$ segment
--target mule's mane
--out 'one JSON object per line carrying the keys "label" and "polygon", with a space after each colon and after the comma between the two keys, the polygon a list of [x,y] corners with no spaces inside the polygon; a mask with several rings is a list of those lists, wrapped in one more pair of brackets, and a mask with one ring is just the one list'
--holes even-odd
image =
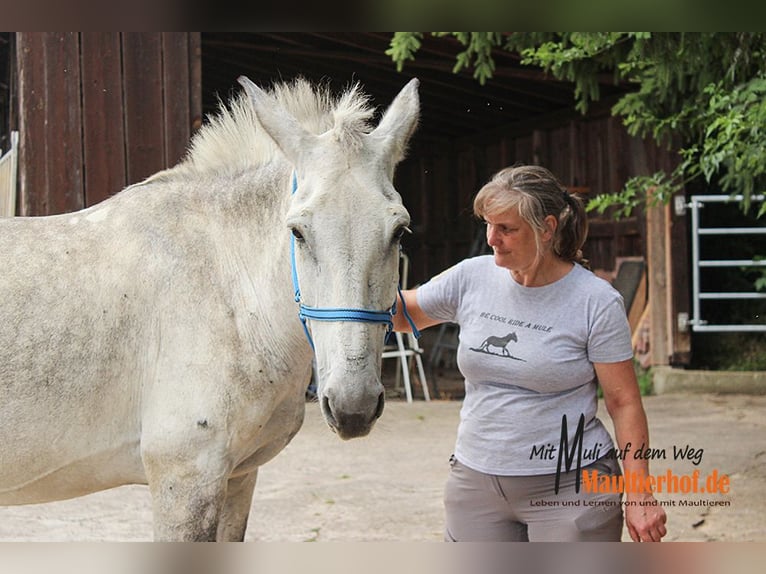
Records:
{"label": "mule's mane", "polygon": [[[276,146],[258,123],[249,97],[244,92],[231,99],[228,106],[221,102],[217,113],[208,120],[192,139],[187,155],[181,163],[171,171],[178,173],[223,172],[235,172],[261,165],[274,157],[277,152]],[[287,111],[294,116],[306,130],[317,135],[332,129],[335,136],[347,150],[360,148],[363,135],[371,132],[370,120],[374,113],[367,96],[356,83],[340,96],[334,99],[326,85],[313,85],[302,77],[292,82],[276,84],[268,91],[270,97],[276,98]]]}

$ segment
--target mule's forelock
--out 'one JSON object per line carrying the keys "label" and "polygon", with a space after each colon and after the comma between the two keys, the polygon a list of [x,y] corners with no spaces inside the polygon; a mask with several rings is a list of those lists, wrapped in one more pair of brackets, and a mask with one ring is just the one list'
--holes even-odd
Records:
{"label": "mule's forelock", "polygon": [[303,78],[299,78],[288,84],[276,84],[271,92],[290,114],[297,119],[300,125],[309,132],[318,135],[331,130],[338,141],[356,146],[355,142],[372,130],[370,122],[375,110],[369,105],[369,96],[364,93],[358,83],[351,86],[339,97],[334,98],[327,84],[313,85]]}
{"label": "mule's forelock", "polygon": [[[220,101],[218,112],[211,116],[192,139],[187,155],[176,170],[197,172],[218,171],[236,171],[260,165],[273,158],[277,149],[271,137],[260,128],[251,98],[243,92],[226,103]],[[357,150],[362,146],[363,136],[373,131],[370,122],[375,110],[369,104],[369,97],[363,93],[358,83],[352,86],[338,98],[333,98],[327,85],[314,85],[301,77],[292,82],[275,84],[267,94],[273,98],[308,132],[317,135],[331,131],[335,139],[347,150]]]}
{"label": "mule's forelock", "polygon": [[355,84],[339,99],[333,111],[334,123],[333,133],[336,139],[342,146],[348,149],[357,150],[362,147],[363,136],[371,132],[372,128],[370,123],[374,110],[369,104],[369,97],[362,92],[359,85]]}

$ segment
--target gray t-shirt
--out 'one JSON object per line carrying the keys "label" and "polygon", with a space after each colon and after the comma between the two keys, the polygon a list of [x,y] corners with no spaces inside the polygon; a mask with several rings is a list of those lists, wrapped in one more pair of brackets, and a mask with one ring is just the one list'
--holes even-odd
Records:
{"label": "gray t-shirt", "polygon": [[611,437],[597,417],[597,384],[592,364],[624,361],[633,357],[629,327],[621,295],[610,284],[578,265],[557,282],[540,287],[525,287],[514,281],[509,270],[496,266],[490,254],[465,260],[423,284],[417,291],[418,304],[429,317],[459,324],[458,366],[465,379],[465,395],[454,455],[464,464],[481,472],[498,475],[535,475],[556,473],[562,429],[562,414],[567,416],[568,449],[572,449],[579,418],[584,415],[582,467],[603,456],[614,446]]}

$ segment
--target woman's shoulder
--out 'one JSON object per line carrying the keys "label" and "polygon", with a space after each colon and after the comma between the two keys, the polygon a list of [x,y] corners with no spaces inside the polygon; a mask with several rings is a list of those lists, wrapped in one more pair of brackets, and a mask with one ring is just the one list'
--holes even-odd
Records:
{"label": "woman's shoulder", "polygon": [[621,294],[610,282],[576,263],[572,273],[572,279],[587,293],[595,295],[599,298],[608,300],[621,298]]}
{"label": "woman's shoulder", "polygon": [[482,269],[493,268],[497,267],[494,262],[494,255],[480,255],[478,256],[470,257],[463,260],[458,264],[464,266],[468,269]]}
{"label": "woman's shoulder", "polygon": [[487,269],[491,269],[494,265],[493,256],[484,255],[464,259],[434,276],[429,280],[433,282],[448,276],[455,277],[463,276],[474,277],[479,273]]}

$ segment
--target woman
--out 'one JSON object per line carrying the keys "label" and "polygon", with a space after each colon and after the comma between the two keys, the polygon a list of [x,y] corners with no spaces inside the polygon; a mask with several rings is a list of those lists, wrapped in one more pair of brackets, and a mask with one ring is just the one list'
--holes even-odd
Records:
{"label": "woman", "polygon": [[[623,502],[619,487],[595,488],[598,475],[608,484],[617,484],[621,460],[626,475],[648,475],[648,461],[632,457],[641,444],[648,448],[648,430],[632,360],[630,331],[620,293],[584,268],[581,249],[587,234],[587,216],[580,200],[569,194],[549,171],[539,166],[520,166],[502,169],[480,191],[474,201],[474,213],[486,222],[487,241],[494,254],[466,259],[416,289],[403,292],[406,307],[418,329],[449,321],[460,325],[458,365],[465,378],[465,395],[450,476],[445,489],[446,539],[478,541],[568,541],[585,540],[620,541],[624,515],[631,538],[636,541],[659,541],[666,533],[664,511],[649,492],[627,492]],[[596,414],[599,383],[615,430],[617,449]],[[402,313],[395,317],[396,330],[410,329]]]}

